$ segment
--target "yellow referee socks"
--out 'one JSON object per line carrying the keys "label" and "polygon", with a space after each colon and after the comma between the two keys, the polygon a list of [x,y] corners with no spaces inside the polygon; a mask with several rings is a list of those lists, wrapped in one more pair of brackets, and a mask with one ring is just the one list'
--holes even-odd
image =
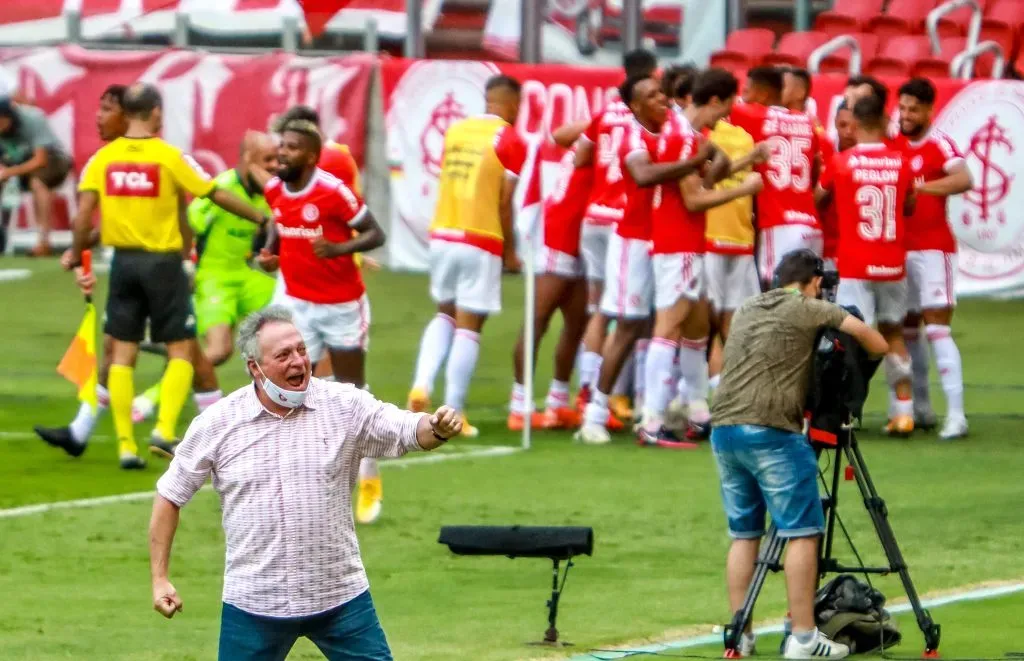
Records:
{"label": "yellow referee socks", "polygon": [[134,397],[133,368],[129,366],[115,364],[110,367],[107,386],[109,391],[110,403],[110,409],[113,419],[115,431],[119,444],[119,454],[125,454],[138,455],[138,448],[134,438],[132,416],[132,402]]}
{"label": "yellow referee socks", "polygon": [[171,441],[177,439],[176,430],[178,420],[192,386],[194,368],[190,361],[176,358],[168,361],[160,386],[160,401],[157,417],[156,431],[163,439]]}

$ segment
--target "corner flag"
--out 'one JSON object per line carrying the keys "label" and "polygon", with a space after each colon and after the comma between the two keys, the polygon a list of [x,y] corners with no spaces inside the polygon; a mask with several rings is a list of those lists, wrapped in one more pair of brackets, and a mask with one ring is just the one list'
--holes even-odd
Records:
{"label": "corner flag", "polygon": [[[98,381],[96,350],[96,310],[90,296],[86,298],[86,312],[74,339],[57,367],[57,372],[78,387],[78,400],[89,403],[95,412],[98,405],[96,392]],[[91,255],[86,251],[83,255],[83,269],[90,270]]]}

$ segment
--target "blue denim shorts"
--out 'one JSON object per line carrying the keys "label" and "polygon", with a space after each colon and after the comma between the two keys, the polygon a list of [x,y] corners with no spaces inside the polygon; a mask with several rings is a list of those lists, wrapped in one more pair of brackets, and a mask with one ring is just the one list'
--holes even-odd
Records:
{"label": "blue denim shorts", "polygon": [[817,484],[817,461],[812,448],[803,435],[778,429],[751,425],[732,425],[712,428],[711,441],[721,482],[721,491],[731,537],[738,539],[754,539],[765,535],[765,512],[770,514],[781,538],[816,537],[824,532],[824,515]]}

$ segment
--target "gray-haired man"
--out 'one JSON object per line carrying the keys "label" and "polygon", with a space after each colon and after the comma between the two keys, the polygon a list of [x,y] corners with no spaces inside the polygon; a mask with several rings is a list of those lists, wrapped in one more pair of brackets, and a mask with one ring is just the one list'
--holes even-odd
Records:
{"label": "gray-haired man", "polygon": [[432,415],[402,411],[349,384],[333,383],[311,377],[311,365],[304,343],[286,308],[271,306],[248,317],[241,325],[237,344],[253,382],[229,395],[194,419],[168,470],[158,482],[150,529],[151,570],[155,610],[169,618],[182,608],[182,601],[168,579],[169,556],[180,510],[211,475],[221,501],[226,542],[226,559],[219,658],[242,661],[285,658],[299,636],[309,637],[330,660],[391,660],[391,654],[370,597],[352,519],[351,495],[362,457],[397,457],[415,449],[433,450],[461,431],[461,420],[452,409],[443,406]]}

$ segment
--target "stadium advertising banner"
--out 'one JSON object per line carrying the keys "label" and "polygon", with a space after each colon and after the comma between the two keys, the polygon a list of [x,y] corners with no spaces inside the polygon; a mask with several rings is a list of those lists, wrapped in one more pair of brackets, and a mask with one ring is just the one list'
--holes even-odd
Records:
{"label": "stadium advertising banner", "polygon": [[[483,86],[488,77],[502,71],[524,82],[524,97],[517,128],[532,146],[538,146],[549,130],[567,121],[590,118],[612,96],[623,75],[616,69],[475,62],[390,60],[381,63],[393,208],[388,256],[393,269],[427,270],[427,232],[435,206],[444,130],[451,122],[483,110]],[[939,81],[934,126],[948,134],[965,154],[975,182],[975,190],[950,200],[950,221],[960,244],[958,292],[965,295],[1024,296],[1024,170],[1024,159],[1014,157],[1018,148],[1024,148],[1024,81]],[[831,127],[844,88],[845,76],[817,76],[811,105],[824,125]],[[522,235],[534,228],[533,208],[518,221]],[[533,166],[532,161],[522,178],[517,197],[522,205]],[[903,80],[888,80],[894,113],[897,89]]]}
{"label": "stadium advertising banner", "polygon": [[[318,109],[327,137],[349,145],[356,160],[362,164],[365,145],[367,102],[375,59],[368,56],[329,58],[308,58],[278,53],[256,56],[215,55],[189,51],[103,52],[74,47],[15,50],[0,48],[0,69],[17,81],[18,89],[47,114],[52,130],[74,159],[76,172],[102,144],[97,134],[95,117],[102,91],[111,84],[130,84],[136,81],[154,82],[164,94],[163,138],[192,155],[212,175],[236,165],[240,143],[246,129],[266,130],[273,116],[293,104],[303,103]],[[55,226],[59,231],[68,228],[68,210],[74,207],[74,177],[61,187]],[[30,201],[24,198],[14,223],[15,230],[33,227]]]}

